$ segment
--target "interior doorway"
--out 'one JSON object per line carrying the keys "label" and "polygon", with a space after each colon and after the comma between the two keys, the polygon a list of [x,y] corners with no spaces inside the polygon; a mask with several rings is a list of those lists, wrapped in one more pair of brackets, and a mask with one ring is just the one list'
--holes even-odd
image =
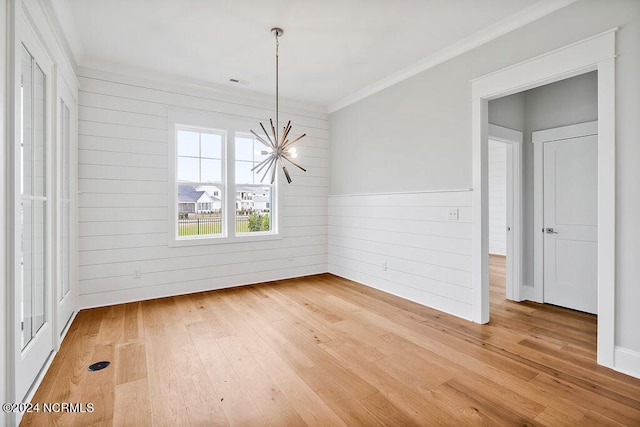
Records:
{"label": "interior doorway", "polygon": [[497,284],[504,277],[504,286],[491,286],[492,291],[497,290],[498,294],[494,298],[508,298],[506,294],[507,285],[506,281],[507,271],[506,259],[507,255],[507,241],[508,235],[512,230],[511,224],[507,220],[507,166],[508,162],[507,155],[508,143],[493,138],[489,132],[488,153],[488,180],[489,202],[489,280],[491,285]]}
{"label": "interior doorway", "polygon": [[523,232],[522,211],[522,187],[523,161],[522,154],[523,132],[496,125],[490,123],[488,132],[489,136],[488,158],[489,226],[489,232],[490,276],[492,267],[499,269],[499,275],[504,278],[504,284],[502,291],[507,299],[521,301],[522,273],[522,236]]}
{"label": "interior doorway", "polygon": [[606,32],[579,41],[508,67],[477,78],[471,81],[472,162],[473,191],[472,198],[473,212],[472,225],[472,321],[479,323],[489,323],[490,309],[488,251],[487,136],[489,109],[489,101],[597,70],[598,152],[598,226],[597,263],[598,310],[597,327],[597,363],[607,367],[617,369],[615,339],[616,331],[615,248],[616,198],[615,171],[615,63],[616,28]]}
{"label": "interior doorway", "polygon": [[[573,305],[568,295],[558,299],[549,284],[556,281],[560,289],[571,282],[556,275],[546,274],[544,267],[550,265],[554,244],[569,244],[568,240],[551,233],[544,234],[545,228],[554,228],[548,224],[554,221],[551,214],[556,211],[545,197],[544,184],[548,187],[546,193],[551,193],[548,185],[553,174],[547,173],[544,180],[544,141],[549,142],[547,149],[550,153],[554,147],[573,146],[578,150],[574,154],[583,152],[578,146],[565,141],[580,135],[568,135],[571,129],[578,127],[582,133],[585,122],[592,123],[591,135],[597,134],[598,105],[598,73],[593,71],[490,101],[488,105],[489,120],[487,153],[488,157],[489,249],[493,262],[489,262],[489,276],[492,266],[500,265],[499,256],[504,257],[506,283],[505,298],[516,301],[528,300],[541,303],[545,302],[593,313],[591,306],[597,306],[597,291],[594,279],[587,299],[593,304]],[[579,203],[590,201],[591,217],[597,217],[597,194],[596,158],[580,169],[586,158],[572,163],[567,160],[561,170],[567,184],[579,172],[596,180],[591,187],[590,198],[577,200],[578,192],[568,190],[562,199],[568,202],[557,204],[566,212],[584,216],[584,210]],[[579,257],[563,257],[563,269],[557,270],[568,276],[580,276],[579,272],[589,268],[578,268]],[[584,240],[572,243],[595,255],[597,225],[588,232],[594,237],[588,245]],[[577,188],[582,188],[587,181],[576,178]],[[597,135],[592,148],[597,152]],[[565,223],[561,228],[569,230],[569,226]],[[592,265],[598,264],[594,255]],[[548,247],[545,254],[543,242]],[[547,274],[553,269],[547,268]]]}

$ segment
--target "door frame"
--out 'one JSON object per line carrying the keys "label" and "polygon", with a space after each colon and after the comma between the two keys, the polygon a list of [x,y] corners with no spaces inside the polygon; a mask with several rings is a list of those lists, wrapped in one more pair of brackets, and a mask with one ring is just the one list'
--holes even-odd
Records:
{"label": "door frame", "polygon": [[522,153],[523,132],[488,123],[488,139],[504,143],[507,147],[506,165],[507,169],[506,199],[507,219],[507,227],[511,229],[507,231],[506,238],[506,298],[515,301],[523,301],[525,293],[522,288],[523,283],[522,254],[523,235],[522,186],[523,157]]}
{"label": "door frame", "polygon": [[[544,156],[544,143],[585,136],[598,135],[598,120],[578,124],[565,126],[534,132],[532,133],[533,153],[533,161],[534,215],[533,219],[534,227],[534,236],[533,240],[534,246],[534,286],[532,300],[540,303],[544,303],[544,234],[538,231],[544,228]],[[600,221],[598,217],[598,230]]]}
{"label": "door frame", "polygon": [[560,48],[471,81],[472,97],[472,177],[473,181],[472,256],[472,321],[479,323],[488,323],[490,315],[488,269],[488,101],[596,70],[598,74],[598,214],[600,226],[598,230],[598,304],[597,363],[614,369],[615,362],[615,132],[615,37],[618,27],[608,31]]}

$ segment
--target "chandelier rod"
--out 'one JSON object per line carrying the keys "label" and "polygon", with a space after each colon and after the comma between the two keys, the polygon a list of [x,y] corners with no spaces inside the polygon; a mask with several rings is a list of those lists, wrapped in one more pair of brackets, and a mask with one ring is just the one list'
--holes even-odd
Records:
{"label": "chandelier rod", "polygon": [[276,46],[276,52],[275,56],[276,64],[276,130],[279,134],[280,131],[279,128],[279,37],[283,34],[283,30],[279,28],[275,28],[271,30],[275,36]]}

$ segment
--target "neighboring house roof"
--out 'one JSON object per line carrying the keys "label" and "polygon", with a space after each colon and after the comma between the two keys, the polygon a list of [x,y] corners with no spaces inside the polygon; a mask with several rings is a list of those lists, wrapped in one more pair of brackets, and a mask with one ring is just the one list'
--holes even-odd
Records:
{"label": "neighboring house roof", "polygon": [[217,197],[209,195],[206,191],[200,191],[196,190],[193,186],[184,184],[178,186],[178,201],[181,203],[196,203],[202,201],[203,195],[206,202],[216,200],[221,200]]}
{"label": "neighboring house roof", "polygon": [[194,187],[190,185],[178,185],[178,201],[182,203],[186,203],[190,202],[195,204],[205,191],[196,191]]}

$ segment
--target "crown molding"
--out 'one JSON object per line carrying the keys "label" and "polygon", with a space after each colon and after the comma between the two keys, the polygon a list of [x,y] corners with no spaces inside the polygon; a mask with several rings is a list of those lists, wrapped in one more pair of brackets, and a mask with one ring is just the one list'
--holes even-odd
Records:
{"label": "crown molding", "polygon": [[420,61],[377,82],[339,100],[328,107],[328,113],[330,114],[416,75],[497,38],[526,25],[573,3],[579,0],[540,0],[531,6],[492,25],[460,41],[425,58]]}

